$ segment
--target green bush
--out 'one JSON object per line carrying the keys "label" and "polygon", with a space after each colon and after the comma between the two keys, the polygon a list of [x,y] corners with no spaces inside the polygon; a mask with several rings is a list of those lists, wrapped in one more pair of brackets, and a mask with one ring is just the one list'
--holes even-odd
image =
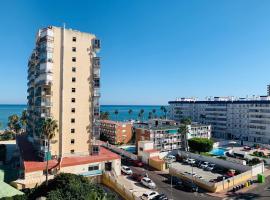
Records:
{"label": "green bush", "polygon": [[30,193],[28,199],[32,200],[42,196],[47,197],[48,200],[62,200],[67,199],[72,200],[70,199],[91,200],[116,200],[115,195],[111,194],[107,194],[99,185],[92,183],[86,178],[82,176],[72,174],[62,173],[51,180],[50,179],[47,188],[45,183],[34,189]]}
{"label": "green bush", "polygon": [[9,131],[5,131],[4,133],[0,135],[0,141],[14,140],[15,138],[15,134]]}
{"label": "green bush", "polygon": [[188,139],[188,144],[191,151],[196,152],[208,152],[212,150],[213,148],[213,143],[214,143],[211,139],[203,138],[193,138],[189,140]]}

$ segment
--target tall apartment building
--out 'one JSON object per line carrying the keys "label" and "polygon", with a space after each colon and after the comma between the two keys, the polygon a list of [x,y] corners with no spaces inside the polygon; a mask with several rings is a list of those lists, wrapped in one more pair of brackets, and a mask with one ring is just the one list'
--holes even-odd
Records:
{"label": "tall apartment building", "polygon": [[131,141],[132,135],[132,124],[128,122],[119,122],[108,120],[100,120],[100,139],[106,141],[107,141],[111,144],[126,144]]}
{"label": "tall apartment building", "polygon": [[[31,136],[36,149],[39,153],[42,159],[47,152],[55,157],[73,155],[88,155],[91,150],[91,142],[93,138],[98,138],[99,134],[99,128],[97,121],[99,117],[100,77],[100,58],[96,55],[100,47],[100,41],[95,35],[58,27],[50,26],[39,30],[36,36],[35,46],[28,62],[28,110],[27,133]],[[48,151],[47,144],[42,137],[38,125],[41,119],[47,118],[52,118],[57,121],[59,130],[52,142],[50,151]]]}
{"label": "tall apartment building", "polygon": [[194,121],[206,124],[210,124],[212,127],[212,136],[218,138],[239,140],[246,144],[260,143],[263,144],[270,144],[270,97],[268,96],[255,97],[257,98],[248,99],[246,98],[234,99],[230,97],[216,97],[213,99],[209,99],[205,101],[199,101],[193,98],[182,98],[175,101],[169,101],[169,105],[170,118],[178,121],[189,116]]}

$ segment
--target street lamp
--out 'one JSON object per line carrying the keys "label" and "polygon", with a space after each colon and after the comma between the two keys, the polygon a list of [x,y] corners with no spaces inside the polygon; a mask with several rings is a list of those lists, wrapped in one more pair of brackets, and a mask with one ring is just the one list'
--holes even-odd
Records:
{"label": "street lamp", "polygon": [[[169,168],[170,168],[173,161],[171,161],[173,160],[165,157],[164,162],[165,160],[165,162],[168,167]],[[171,196],[171,200],[173,200],[172,191],[172,180],[173,176],[171,174],[170,180],[171,178],[170,185],[170,190]]]}

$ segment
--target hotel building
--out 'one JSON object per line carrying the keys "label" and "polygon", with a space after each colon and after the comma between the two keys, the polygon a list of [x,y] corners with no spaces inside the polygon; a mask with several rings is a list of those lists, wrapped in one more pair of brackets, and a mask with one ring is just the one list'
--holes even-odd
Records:
{"label": "hotel building", "polygon": [[107,141],[111,144],[126,144],[131,141],[132,135],[132,124],[127,122],[119,122],[108,120],[101,120],[100,123],[100,139],[106,141]]}
{"label": "hotel building", "polygon": [[193,120],[205,124],[210,124],[212,127],[212,136],[216,138],[229,139],[233,139],[238,140],[245,144],[257,144],[270,145],[270,96],[261,96],[250,99],[243,98],[237,99],[230,97],[216,97],[213,99],[209,99],[205,101],[199,101],[194,98],[182,98],[175,101],[169,101],[169,105],[170,118],[174,120],[179,121],[184,118],[189,117]]}
{"label": "hotel building", "polygon": [[182,132],[181,134],[180,128],[181,124],[178,123],[173,120],[157,119],[153,119],[146,123],[142,123],[134,124],[134,129],[136,140],[136,145],[138,146],[139,141],[152,141],[154,144],[154,149],[158,150],[162,152],[175,150],[178,149],[185,149],[187,144],[187,140],[194,137],[207,138],[209,139],[211,136],[211,126],[194,123],[186,126],[188,131],[185,136]]}
{"label": "hotel building", "polygon": [[[52,26],[39,30],[36,36],[36,40],[35,47],[30,57],[28,64],[28,108],[27,133],[31,135],[36,149],[39,153],[41,158],[45,157],[46,152],[57,157],[61,156],[76,155],[89,155],[91,148],[91,141],[94,137],[99,138],[99,130],[97,122],[99,116],[100,58],[96,55],[100,47],[100,42],[95,35],[81,32],[69,29],[61,28]],[[52,118],[57,121],[59,130],[52,142],[51,149],[47,150],[47,142],[42,139],[38,125],[41,119],[47,118]]]}

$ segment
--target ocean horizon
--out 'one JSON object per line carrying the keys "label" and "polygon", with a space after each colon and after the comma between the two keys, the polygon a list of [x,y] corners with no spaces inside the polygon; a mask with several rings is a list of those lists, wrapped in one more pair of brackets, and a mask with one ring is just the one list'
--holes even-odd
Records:
{"label": "ocean horizon", "polygon": [[[101,111],[104,112],[109,112],[109,118],[113,120],[124,121],[131,120],[129,119],[134,119],[134,120],[138,119],[138,115],[141,109],[143,109],[144,113],[143,118],[146,119],[148,118],[149,112],[153,112],[151,111],[155,108],[157,117],[164,115],[160,108],[165,105],[101,105]],[[2,127],[0,127],[0,130],[5,128],[7,127],[8,117],[13,114],[21,115],[19,114],[23,113],[21,112],[27,108],[27,104],[0,104],[0,122],[2,123]],[[130,108],[132,110],[132,114],[130,115],[129,116],[128,112]],[[118,110],[118,113],[117,117],[114,113],[115,110]]]}

